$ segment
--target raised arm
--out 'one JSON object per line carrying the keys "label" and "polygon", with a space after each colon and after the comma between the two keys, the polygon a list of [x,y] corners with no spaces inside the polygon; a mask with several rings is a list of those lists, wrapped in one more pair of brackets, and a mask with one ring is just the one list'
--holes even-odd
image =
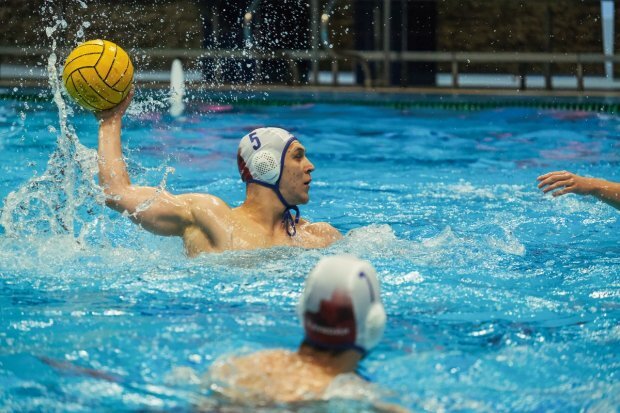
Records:
{"label": "raised arm", "polygon": [[611,182],[601,179],[584,177],[565,171],[554,171],[537,177],[539,182],[538,187],[542,189],[544,193],[555,190],[557,190],[551,194],[555,197],[569,193],[573,193],[583,195],[592,195],[604,202],[620,210],[620,183]]}
{"label": "raised arm", "polygon": [[122,213],[127,213],[132,220],[151,232],[160,235],[173,235],[182,236],[188,226],[193,225],[193,218],[191,210],[191,196],[175,196],[159,188],[151,187],[132,186],[122,154],[121,141],[122,118],[133,97],[133,89],[124,101],[115,108],[105,111],[94,113],[99,122],[99,140],[98,151],[99,183],[103,188],[106,195],[106,205]]}

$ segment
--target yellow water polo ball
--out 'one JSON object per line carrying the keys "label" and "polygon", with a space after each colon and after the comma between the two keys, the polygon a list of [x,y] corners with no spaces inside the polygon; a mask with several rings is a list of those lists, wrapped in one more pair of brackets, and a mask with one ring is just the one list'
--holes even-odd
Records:
{"label": "yellow water polo ball", "polygon": [[134,69],[128,54],[120,47],[114,43],[106,40],[97,39],[80,44],[70,53],[65,62],[62,79],[68,93],[80,106],[91,111],[99,111],[109,109],[117,105],[128,95],[133,81]]}

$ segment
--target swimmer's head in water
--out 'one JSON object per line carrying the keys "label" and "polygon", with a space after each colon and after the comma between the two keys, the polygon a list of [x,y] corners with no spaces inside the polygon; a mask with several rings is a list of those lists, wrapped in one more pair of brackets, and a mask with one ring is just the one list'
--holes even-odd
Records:
{"label": "swimmer's head in water", "polygon": [[309,275],[298,306],[298,310],[305,332],[305,341],[317,347],[331,349],[356,349],[364,353],[371,350],[380,340],[384,331],[386,320],[386,315],[380,296],[380,289],[375,270],[370,263],[351,256],[335,256],[322,259]]}
{"label": "swimmer's head in water", "polygon": [[[240,176],[245,183],[255,183],[272,189],[285,207],[283,221],[287,226],[287,233],[292,236],[296,234],[295,224],[299,222],[299,208],[295,205],[291,205],[283,196],[279,187],[287,151],[296,138],[286,130],[279,128],[269,127],[256,129],[242,138],[239,144],[237,160]],[[294,210],[296,214],[293,220],[290,210]]]}

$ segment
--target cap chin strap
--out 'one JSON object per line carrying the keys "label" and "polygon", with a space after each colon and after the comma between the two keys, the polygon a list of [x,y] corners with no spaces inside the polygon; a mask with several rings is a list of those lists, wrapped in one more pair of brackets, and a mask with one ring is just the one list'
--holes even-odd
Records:
{"label": "cap chin strap", "polygon": [[[296,235],[296,224],[299,223],[300,216],[300,212],[299,208],[295,205],[290,205],[285,199],[282,195],[277,185],[269,184],[265,182],[253,179],[246,181],[250,183],[255,183],[268,188],[272,189],[276,194],[281,202],[285,207],[282,217],[282,221],[286,226],[286,230],[288,235],[292,237]],[[295,217],[292,216],[291,211],[292,209],[295,213]]]}
{"label": "cap chin strap", "polygon": [[[278,189],[274,187],[274,190],[282,203],[285,207],[285,211],[283,212],[282,221],[285,224],[287,233],[291,237],[296,235],[296,225],[299,221],[300,213],[299,209],[296,205],[292,205],[288,204]],[[291,210],[295,211],[295,218],[292,217]]]}
{"label": "cap chin strap", "polygon": [[[292,237],[296,235],[296,225],[299,221],[300,212],[298,206],[286,206],[285,204],[286,208],[283,214],[283,218],[282,222],[286,225],[287,234]],[[291,210],[295,211],[295,218],[292,217]]]}

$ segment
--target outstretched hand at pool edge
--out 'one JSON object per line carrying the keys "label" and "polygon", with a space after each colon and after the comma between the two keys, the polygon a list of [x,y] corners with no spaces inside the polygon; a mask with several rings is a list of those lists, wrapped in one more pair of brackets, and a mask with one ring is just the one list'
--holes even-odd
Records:
{"label": "outstretched hand at pool edge", "polygon": [[135,90],[134,86],[132,85],[127,97],[116,106],[110,109],[102,111],[96,112],[94,114],[98,121],[101,122],[108,119],[117,118],[122,118],[133,98]]}
{"label": "outstretched hand at pool edge", "polygon": [[574,193],[580,195],[592,195],[614,207],[620,210],[620,183],[612,182],[597,178],[589,178],[580,176],[567,171],[553,171],[538,177],[536,181],[539,181],[538,188],[542,190],[544,194],[553,191],[552,194],[555,197],[564,195],[568,193]]}

